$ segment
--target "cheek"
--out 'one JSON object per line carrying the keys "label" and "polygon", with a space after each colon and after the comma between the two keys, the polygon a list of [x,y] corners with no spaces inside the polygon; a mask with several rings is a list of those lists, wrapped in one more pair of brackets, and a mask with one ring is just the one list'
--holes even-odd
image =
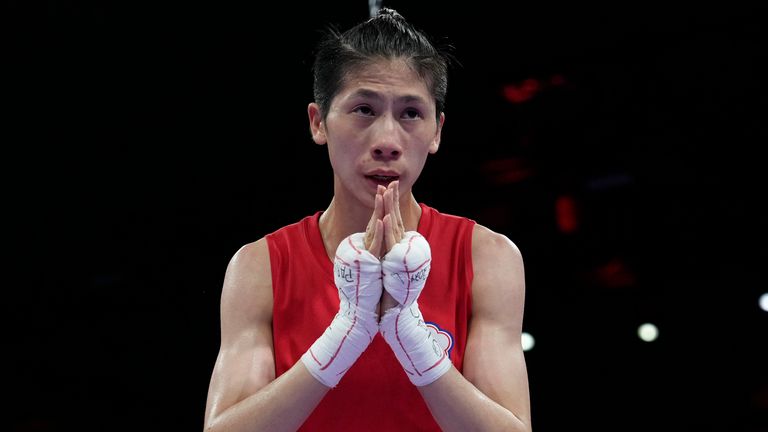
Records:
{"label": "cheek", "polygon": [[349,133],[344,133],[344,131],[338,130],[331,136],[329,136],[329,150],[335,159],[349,161],[354,160],[360,156],[363,151],[364,153],[365,146],[361,134]]}
{"label": "cheek", "polygon": [[417,169],[418,172],[420,173],[425,165],[427,158],[428,154],[423,154],[425,155],[420,155],[419,159],[415,162]]}
{"label": "cheek", "polygon": [[357,154],[352,146],[346,145],[340,145],[339,143],[335,143],[329,147],[329,156],[333,167],[335,171],[340,173],[354,169],[354,162],[357,158]]}

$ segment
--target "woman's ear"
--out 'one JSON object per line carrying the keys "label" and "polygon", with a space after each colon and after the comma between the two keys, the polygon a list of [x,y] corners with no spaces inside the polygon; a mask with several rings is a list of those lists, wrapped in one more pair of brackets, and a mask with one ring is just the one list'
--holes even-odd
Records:
{"label": "woman's ear", "polygon": [[445,114],[441,112],[437,125],[436,131],[432,141],[429,147],[429,153],[433,154],[437,152],[439,148],[441,137],[441,132],[445,119]]}
{"label": "woman's ear", "polygon": [[325,129],[325,124],[318,104],[313,102],[308,105],[308,113],[310,130],[312,135],[312,138],[316,144],[323,145],[327,143],[327,139]]}

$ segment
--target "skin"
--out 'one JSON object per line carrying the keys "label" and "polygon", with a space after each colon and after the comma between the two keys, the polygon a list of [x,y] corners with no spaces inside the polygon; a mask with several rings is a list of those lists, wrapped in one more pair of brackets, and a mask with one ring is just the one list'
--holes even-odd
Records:
{"label": "skin", "polygon": [[[381,60],[349,76],[324,118],[315,103],[308,104],[308,115],[313,141],[319,145],[327,145],[334,172],[334,197],[320,219],[320,231],[330,260],[340,241],[352,233],[365,231],[365,245],[371,253],[380,257],[402,238],[404,232],[416,230],[422,212],[411,190],[429,156],[438,150],[445,115],[436,116],[434,101],[425,83],[401,61]],[[474,268],[472,317],[465,354],[463,375],[454,368],[431,384],[418,388],[436,421],[446,431],[531,431],[527,372],[520,342],[525,288],[522,257],[516,246],[504,236],[477,224],[473,232],[472,259]],[[276,380],[271,333],[272,291],[267,241],[263,238],[244,246],[234,255],[227,268],[221,299],[221,346],[211,379],[205,417],[205,428],[209,431],[292,431],[297,429],[322,399],[329,389],[313,378],[300,361]],[[385,291],[380,302],[382,312],[398,303]],[[369,174],[381,174],[389,177],[375,180]]]}

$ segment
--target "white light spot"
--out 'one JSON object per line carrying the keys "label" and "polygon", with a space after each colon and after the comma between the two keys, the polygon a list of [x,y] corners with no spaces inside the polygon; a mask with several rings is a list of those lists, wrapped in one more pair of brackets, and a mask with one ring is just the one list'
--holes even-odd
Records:
{"label": "white light spot", "polygon": [[761,309],[767,312],[768,312],[768,293],[763,293],[765,294],[762,294],[759,300],[759,304]]}
{"label": "white light spot", "polygon": [[654,324],[648,323],[644,323],[638,327],[638,335],[640,339],[646,342],[651,342],[657,339],[658,335],[658,328]]}
{"label": "white light spot", "polygon": [[523,332],[521,336],[521,341],[522,347],[524,351],[528,351],[532,349],[535,345],[535,341],[532,335],[526,332]]}

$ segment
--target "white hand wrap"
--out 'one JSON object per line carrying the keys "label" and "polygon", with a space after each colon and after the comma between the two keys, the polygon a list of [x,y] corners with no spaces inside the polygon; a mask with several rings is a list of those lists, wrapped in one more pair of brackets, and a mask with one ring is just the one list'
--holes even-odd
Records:
{"label": "white hand wrap", "polygon": [[340,299],[340,309],[327,329],[300,358],[311,374],[319,381],[329,387],[335,387],[344,375],[371,342],[378,330],[378,320],[377,307],[383,290],[381,278],[381,265],[379,260],[364,248],[364,233],[355,233],[343,240],[337,249],[334,264],[334,276]]}
{"label": "white hand wrap", "polygon": [[419,386],[430,384],[447,372],[452,366],[450,359],[426,326],[418,306],[417,300],[426,282],[431,263],[431,250],[427,241],[418,233],[410,231],[405,233],[404,238],[387,253],[382,262],[384,288],[400,305],[386,311],[380,323],[380,332],[390,346],[413,384]]}
{"label": "white hand wrap", "polygon": [[426,282],[431,264],[431,249],[425,238],[415,231],[407,231],[401,241],[392,247],[382,260],[383,283],[386,290],[401,306],[408,306],[417,300]]}
{"label": "white hand wrap", "polygon": [[417,303],[416,302],[407,307],[394,307],[385,312],[380,324],[380,328],[382,335],[392,349],[413,384],[417,386],[424,386],[436,380],[449,370],[452,364],[450,359],[425,324]]}

